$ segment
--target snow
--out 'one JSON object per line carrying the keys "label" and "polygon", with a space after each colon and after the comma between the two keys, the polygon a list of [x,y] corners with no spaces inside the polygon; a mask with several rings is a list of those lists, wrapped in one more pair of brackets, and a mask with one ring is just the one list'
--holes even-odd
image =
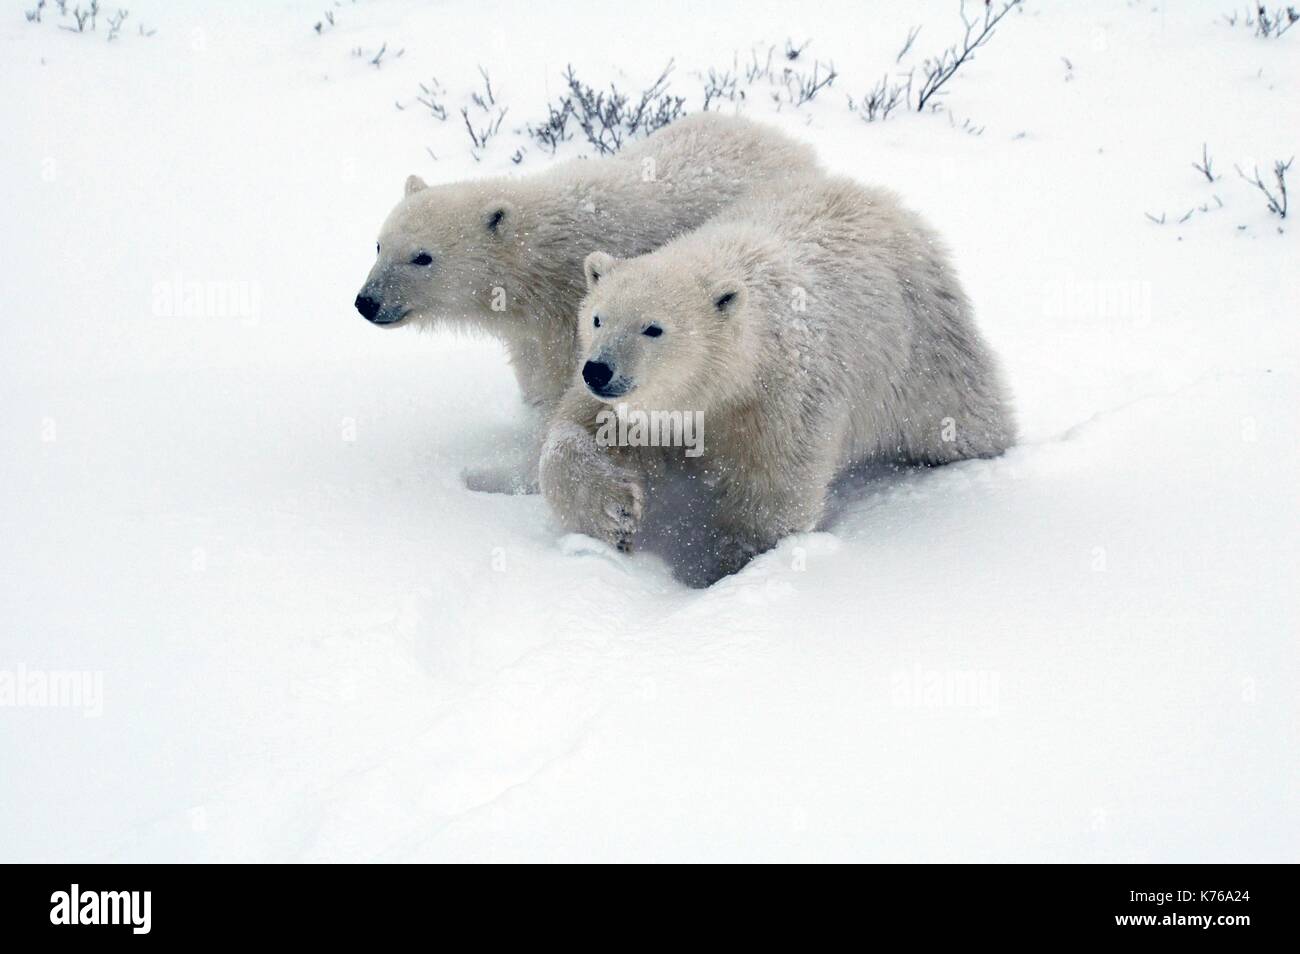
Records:
{"label": "snow", "polygon": [[[0,671],[101,673],[103,713],[27,705],[0,708],[0,860],[852,860],[1293,861],[1300,846],[1297,765],[1297,236],[1236,173],[1300,152],[1300,32],[1269,41],[1223,22],[1229,3],[1027,2],[951,83],[941,112],[866,124],[845,106],[889,70],[911,24],[922,24],[913,62],[960,37],[956,3],[658,4],[649,7],[373,0],[336,7],[336,27],[314,33],[325,3],[135,4],[119,40],[24,22],[25,0],[0,21],[4,319],[0,329],[0,576]],[[698,75],[790,37],[841,74],[811,105],[778,108],[758,85],[743,110],[814,143],[830,168],[896,189],[943,232],[1015,392],[1023,442],[1001,460],[845,479],[825,530],[791,539],[709,590],[683,586],[656,555],[624,556],[559,530],[539,497],[472,494],[461,471],[515,454],[527,421],[499,347],[489,342],[372,328],[351,310],[378,228],[410,171],[435,181],[543,168],[549,160],[521,131],[560,90],[568,62],[588,81],[640,87],[674,58],[673,88],[699,108]],[[509,116],[478,163],[458,116],[484,65]],[[432,75],[447,89],[445,124],[412,102]],[[1222,178],[1211,184],[1192,168],[1205,142]],[[183,299],[194,288],[214,297],[194,314]],[[352,54],[389,44],[380,68]]]}

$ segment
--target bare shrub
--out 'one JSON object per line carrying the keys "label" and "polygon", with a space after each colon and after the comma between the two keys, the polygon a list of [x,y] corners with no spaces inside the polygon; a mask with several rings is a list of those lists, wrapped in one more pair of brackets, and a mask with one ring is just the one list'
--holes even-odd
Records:
{"label": "bare shrub", "polygon": [[746,82],[751,85],[762,79],[770,82],[773,77],[773,71],[772,60],[775,53],[775,47],[769,47],[764,60],[759,60],[757,49],[751,49],[751,62],[747,67],[745,73]]}
{"label": "bare shrub", "polygon": [[[938,56],[925,59],[919,69],[921,81],[917,84],[917,68],[913,67],[891,79],[887,74],[858,100],[849,97],[849,108],[868,122],[883,121],[900,106],[920,112],[937,106],[937,98],[945,92],[943,88],[964,64],[974,59],[975,51],[989,42],[999,22],[1014,8],[1018,7],[1023,0],[1003,0],[1003,6],[995,9],[991,0],[983,0],[984,16],[973,18],[967,14],[965,0],[962,0],[960,13],[965,30],[961,42],[944,49]],[[895,63],[899,65],[912,49],[922,27],[917,26],[910,29],[896,56]],[[978,135],[983,129],[966,120],[961,129]],[[1067,80],[1072,77],[1073,64],[1065,58]]]}
{"label": "bare shrub", "polygon": [[[900,105],[906,105],[909,99],[912,73],[908,72],[903,82],[892,82],[887,75],[882,77],[878,84],[866,93],[862,98],[860,106],[862,118],[868,122],[883,121]],[[849,106],[850,110],[859,110],[859,104],[849,97]]]}
{"label": "bare shrub", "polygon": [[352,56],[366,61],[377,69],[381,68],[387,57],[394,59],[402,57],[405,52],[404,48],[400,48],[394,53],[389,54],[388,45],[385,40],[379,49],[372,55],[370,51],[360,46],[354,47],[351,51]]}
{"label": "bare shrub", "polygon": [[1300,18],[1300,12],[1294,7],[1288,7],[1284,10],[1279,8],[1270,13],[1262,3],[1257,9],[1256,22],[1256,35],[1262,38],[1278,38],[1287,32]]}
{"label": "bare shrub", "polygon": [[71,12],[75,25],[61,25],[61,28],[74,32],[84,33],[88,23],[91,31],[96,30],[96,23],[99,12],[99,5],[98,0],[90,0],[89,6],[83,11],[79,4]]}
{"label": "bare shrub", "polygon": [[478,106],[485,112],[490,112],[496,105],[495,95],[493,91],[489,73],[481,65],[477,68],[484,83],[484,93],[475,92],[470,95],[474,104]]}
{"label": "bare shrub", "polygon": [[[124,8],[117,8],[111,13],[104,9],[98,0],[90,0],[85,7],[79,4],[69,7],[68,0],[53,0],[53,6],[46,0],[37,0],[35,6],[24,11],[25,19],[31,23],[43,23],[47,13],[57,13],[59,19],[58,28],[82,35],[97,32],[101,15],[107,27],[103,35],[111,42],[121,37],[130,12]],[[151,36],[156,32],[140,24],[138,34],[144,37]]]}
{"label": "bare shrub", "polygon": [[1239,22],[1248,27],[1252,27],[1255,36],[1262,38],[1278,38],[1285,34],[1296,22],[1300,21],[1300,11],[1291,5],[1285,8],[1275,8],[1271,13],[1263,3],[1256,3],[1253,9],[1248,7],[1240,20],[1236,11],[1224,15],[1224,20],[1231,26],[1236,26]]}
{"label": "bare shrub", "polygon": [[119,9],[116,14],[113,14],[108,17],[108,30],[107,39],[111,41],[118,38],[122,27],[130,12],[124,9]]}
{"label": "bare shrub", "polygon": [[508,110],[504,108],[499,109],[494,118],[489,118],[478,125],[471,119],[468,107],[462,107],[461,112],[465,126],[473,144],[471,151],[476,161],[481,160],[481,154],[486,148],[488,144],[499,132],[503,120]]}
{"label": "bare shrub", "polygon": [[[507,107],[498,106],[489,73],[480,65],[479,72],[483,82],[483,90],[472,92],[470,98],[470,105],[462,107],[460,111],[467,131],[472,141],[471,153],[475,161],[479,161],[489,142],[498,135],[503,121],[508,111]],[[477,122],[471,118],[471,107],[477,110],[475,115],[481,115]]]}
{"label": "bare shrub", "polygon": [[719,71],[710,67],[704,79],[702,110],[709,111],[712,106],[724,102],[736,103],[745,99],[745,90],[739,87],[740,73],[737,65],[733,60],[733,66],[731,70]]}
{"label": "bare shrub", "polygon": [[815,61],[811,72],[798,71],[788,67],[783,70],[782,77],[783,90],[772,93],[774,100],[780,105],[783,91],[785,101],[796,108],[800,107],[814,100],[821,91],[831,86],[838,75],[833,63],[823,64],[819,61]]}
{"label": "bare shrub", "polygon": [[567,92],[557,103],[548,104],[548,115],[545,121],[527,126],[531,136],[553,153],[560,143],[569,138],[568,125],[571,118],[598,153],[604,155],[616,153],[630,140],[645,136],[685,115],[685,98],[668,93],[669,77],[674,67],[671,60],[655,81],[634,98],[611,83],[608,90],[598,90],[580,80],[572,66],[568,66],[565,73]]}
{"label": "bare shrub", "polygon": [[1005,0],[1002,7],[995,12],[991,0],[984,0],[984,15],[982,19],[968,18],[963,0],[961,14],[965,30],[961,43],[950,46],[936,58],[926,60],[921,67],[924,78],[917,90],[916,110],[922,111],[964,64],[973,60],[976,50],[988,43],[994,34],[996,26],[1010,11],[1020,5],[1021,0]]}
{"label": "bare shrub", "polygon": [[558,105],[547,103],[548,114],[545,120],[535,124],[531,123],[527,125],[528,134],[544,148],[554,155],[560,144],[572,139],[572,133],[569,129],[569,122],[573,115],[572,100],[565,96]]}
{"label": "bare shrub", "polygon": [[427,108],[434,118],[444,122],[447,118],[447,112],[445,106],[441,101],[442,96],[446,93],[436,77],[432,77],[428,84],[420,83],[420,95],[416,96],[416,101]]}
{"label": "bare shrub", "polygon": [[1192,166],[1205,177],[1207,181],[1213,183],[1219,177],[1214,174],[1211,157],[1208,156],[1208,144],[1203,144],[1203,148],[1202,159],[1200,163],[1193,163]]}
{"label": "bare shrub", "polygon": [[1236,170],[1243,179],[1254,186],[1265,196],[1269,212],[1278,215],[1281,219],[1286,219],[1288,208],[1288,199],[1286,175],[1294,160],[1294,156],[1285,162],[1276,159],[1273,167],[1274,181],[1273,190],[1261,180],[1257,166],[1254,170],[1253,176],[1248,176],[1237,166]]}
{"label": "bare shrub", "polygon": [[[778,68],[776,64],[777,48],[769,45],[765,51],[757,47],[751,47],[749,63],[742,69],[734,59],[732,69],[720,71],[711,68],[705,78],[703,107],[706,111],[722,101],[733,102],[744,101],[748,96],[748,89],[758,84],[767,84],[772,99],[778,109],[785,105],[800,107],[811,101],[834,83],[838,75],[833,63],[814,60],[811,70],[785,65]],[[786,64],[801,62],[812,40],[806,40],[799,44],[787,39],[783,53]]]}

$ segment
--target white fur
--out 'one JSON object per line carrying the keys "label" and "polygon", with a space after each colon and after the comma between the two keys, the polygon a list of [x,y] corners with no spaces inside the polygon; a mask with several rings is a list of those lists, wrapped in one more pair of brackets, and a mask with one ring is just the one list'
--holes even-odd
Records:
{"label": "white fur", "polygon": [[[610,158],[574,160],[522,179],[497,178],[428,186],[414,176],[407,180],[406,193],[380,229],[378,258],[360,294],[382,303],[378,321],[389,326],[446,322],[491,333],[504,341],[526,402],[548,416],[573,378],[576,355],[575,316],[584,291],[582,259],[596,247],[627,256],[642,254],[699,225],[754,189],[818,169],[812,149],[771,128],[737,117],[706,113],[684,118]],[[427,267],[410,264],[422,251],[434,259]]]}
{"label": "white fur", "polygon": [[[642,257],[622,261],[597,252],[586,263],[590,290],[580,309],[579,332],[582,357],[612,366],[619,395],[600,400],[584,385],[579,371],[553,422],[541,464],[541,490],[566,526],[628,548],[637,529],[648,480],[665,467],[689,470],[715,489],[720,530],[717,542],[721,572],[732,571],[788,533],[812,529],[822,517],[828,485],[845,467],[872,460],[928,465],[999,454],[1014,441],[1014,424],[998,368],[974,325],[970,307],[937,235],[890,193],[841,179],[811,177],[732,206],[702,228]],[[601,448],[593,440],[596,412],[618,402],[643,410],[703,411],[705,454],[691,461],[679,449]],[[652,324],[664,333],[651,339],[642,332]]]}

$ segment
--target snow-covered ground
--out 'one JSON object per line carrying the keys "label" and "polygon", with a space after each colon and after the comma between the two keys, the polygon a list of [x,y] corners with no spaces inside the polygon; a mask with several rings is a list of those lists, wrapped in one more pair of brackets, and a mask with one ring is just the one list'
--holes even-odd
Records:
{"label": "snow-covered ground", "polygon": [[[1300,153],[1300,31],[1269,40],[1222,20],[1232,3],[1027,2],[950,84],[943,111],[867,124],[845,104],[890,72],[910,25],[923,25],[906,65],[961,38],[956,2],[548,4],[379,0],[196,4],[135,1],[118,40],[24,20],[33,0],[0,9],[0,195],[5,316],[0,325],[0,688],[90,672],[81,707],[40,707],[29,693],[0,708],[0,860],[776,859],[1137,861],[1294,860],[1300,847],[1297,468],[1298,236],[1237,173]],[[372,328],[351,309],[381,222],[411,171],[435,181],[542,169],[550,160],[523,131],[561,91],[569,62],[587,82],[641,88],[673,58],[672,89],[700,108],[701,73],[812,38],[796,65],[833,61],[840,75],[812,104],[776,107],[765,80],[750,86],[742,110],[810,141],[834,170],[895,188],[947,235],[987,336],[1005,361],[1023,428],[1022,444],[1003,459],[845,483],[825,532],[793,538],[709,590],[684,587],[654,555],[620,556],[561,533],[539,497],[472,494],[460,473],[508,452],[525,428],[515,382],[493,343]],[[459,116],[483,65],[508,116],[477,163]],[[446,123],[414,101],[434,75],[445,91]],[[1219,180],[1195,172],[1205,142]]]}

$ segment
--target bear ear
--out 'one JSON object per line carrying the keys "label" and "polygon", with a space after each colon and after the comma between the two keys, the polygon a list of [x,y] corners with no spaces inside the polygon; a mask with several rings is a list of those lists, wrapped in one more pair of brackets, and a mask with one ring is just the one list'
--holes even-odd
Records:
{"label": "bear ear", "polygon": [[408,197],[415,193],[428,188],[427,184],[417,175],[412,174],[406,179],[404,190],[404,195]]}
{"label": "bear ear", "polygon": [[728,281],[718,283],[709,291],[713,308],[719,315],[728,316],[735,314],[743,307],[747,294],[745,286],[741,282]]}
{"label": "bear ear", "polygon": [[603,275],[607,274],[619,260],[604,251],[596,251],[589,254],[584,261],[584,272],[588,290],[597,285]]}
{"label": "bear ear", "polygon": [[489,203],[484,209],[481,216],[483,224],[488,233],[494,236],[501,236],[506,234],[512,229],[515,216],[514,206],[508,201],[501,199]]}

